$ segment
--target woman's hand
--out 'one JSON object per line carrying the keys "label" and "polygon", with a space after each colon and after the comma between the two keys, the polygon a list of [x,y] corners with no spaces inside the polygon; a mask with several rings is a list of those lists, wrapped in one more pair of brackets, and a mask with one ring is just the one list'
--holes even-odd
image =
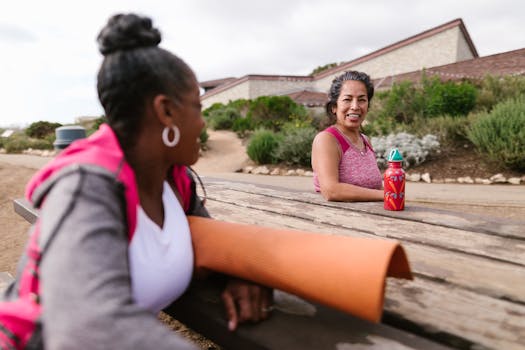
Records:
{"label": "woman's hand", "polygon": [[257,322],[268,318],[269,314],[273,307],[273,289],[244,280],[231,278],[228,282],[221,296],[224,303],[228,318],[228,329],[233,332],[240,323],[248,321]]}

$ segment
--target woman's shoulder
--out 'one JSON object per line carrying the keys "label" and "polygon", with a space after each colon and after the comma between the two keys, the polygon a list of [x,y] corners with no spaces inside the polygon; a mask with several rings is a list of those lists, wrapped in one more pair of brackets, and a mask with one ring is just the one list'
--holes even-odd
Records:
{"label": "woman's shoulder", "polygon": [[38,190],[35,194],[35,204],[42,204],[49,201],[47,197],[52,196],[65,203],[86,200],[91,201],[96,198],[95,202],[101,204],[110,202],[114,202],[119,195],[124,195],[123,187],[115,178],[114,174],[101,167],[81,166],[71,166],[63,169],[45,183]]}
{"label": "woman's shoulder", "polygon": [[329,132],[325,129],[326,130],[319,131],[314,138],[313,142],[315,146],[317,144],[335,146],[338,142],[336,137],[330,132]]}

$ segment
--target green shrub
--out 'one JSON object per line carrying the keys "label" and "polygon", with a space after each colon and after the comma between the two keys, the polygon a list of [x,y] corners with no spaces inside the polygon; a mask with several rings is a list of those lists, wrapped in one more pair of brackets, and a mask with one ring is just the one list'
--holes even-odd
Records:
{"label": "green shrub", "polygon": [[215,110],[209,113],[208,118],[208,124],[212,129],[217,130],[231,130],[233,126],[235,120],[241,118],[239,111],[235,108],[226,106],[226,107]]}
{"label": "green shrub", "polygon": [[246,117],[247,114],[249,110],[251,102],[251,100],[247,99],[239,99],[231,101],[227,104],[227,107],[229,107],[233,108],[237,110],[241,116]]}
{"label": "green shrub", "polygon": [[326,65],[316,67],[309,75],[312,76],[320,73],[324,71],[332,68],[338,66],[338,63],[334,62],[333,63],[325,64]]}
{"label": "green shrub", "polygon": [[202,111],[202,113],[205,119],[209,119],[208,118],[212,112],[222,109],[226,107],[224,104],[220,103],[215,103],[206,109]]}
{"label": "green shrub", "polygon": [[321,131],[333,124],[332,123],[331,119],[328,117],[324,108],[316,108],[308,110],[311,121],[311,126],[313,126],[317,131]]}
{"label": "green shrub", "polygon": [[479,84],[479,93],[476,102],[476,110],[480,111],[483,110],[489,111],[499,102],[512,98],[516,98],[525,91],[525,76],[508,76],[502,77],[486,76]]}
{"label": "green shrub", "polygon": [[49,149],[53,149],[53,144],[54,137],[50,137],[43,139],[30,138],[25,134],[17,133],[19,134],[14,134],[10,137],[4,140],[4,147],[7,153],[20,153],[25,150],[30,148],[35,149],[39,149],[44,150]]}
{"label": "green shrub", "polygon": [[274,155],[277,161],[286,163],[288,165],[298,165],[308,167],[310,167],[311,161],[311,149],[313,140],[317,133],[317,130],[311,126],[306,126],[297,128],[291,127],[287,128],[285,132],[283,132],[282,140],[275,150]]}
{"label": "green shrub", "polygon": [[411,82],[401,82],[397,84],[394,84],[388,93],[377,96],[377,99],[382,102],[382,107],[379,111],[378,118],[380,123],[390,119],[399,122],[409,122],[413,120],[415,114],[419,113],[416,101],[417,96],[416,89]]}
{"label": "green shrub", "polygon": [[261,96],[252,101],[249,108],[248,114],[255,126],[253,127],[269,129],[275,131],[279,131],[284,123],[293,119],[306,117],[308,113],[305,107],[296,103],[288,96]]}
{"label": "green shrub", "polygon": [[204,148],[206,145],[207,141],[209,138],[209,136],[207,132],[207,128],[206,127],[201,130],[201,132],[199,138],[201,144],[201,148]]}
{"label": "green shrub", "polygon": [[417,118],[411,123],[402,126],[402,129],[410,133],[421,137],[427,134],[439,135],[439,140],[442,145],[454,145],[468,141],[467,134],[467,130],[470,125],[470,120],[468,117],[460,116],[455,116],[443,115],[432,118]]}
{"label": "green shrub", "polygon": [[254,128],[251,118],[248,116],[244,117],[238,118],[233,122],[232,129],[235,133],[236,132],[239,137],[244,138],[248,133],[248,132],[253,130]]}
{"label": "green shrub", "polygon": [[423,107],[423,115],[427,117],[433,117],[446,114],[455,116],[458,115],[467,115],[474,107],[476,102],[477,90],[472,84],[466,81],[458,83],[450,81],[446,82],[442,82],[436,77],[423,81],[422,101]]}
{"label": "green shrub", "polygon": [[251,159],[258,164],[267,164],[274,163],[277,161],[274,155],[274,152],[278,146],[280,142],[281,136],[270,130],[262,129],[257,129],[251,137],[248,144],[247,149],[247,153],[250,158]]}
{"label": "green shrub", "polygon": [[403,130],[402,124],[396,122],[393,117],[386,116],[382,116],[375,119],[370,122],[366,122],[362,124],[362,132],[369,136],[376,136],[387,135],[394,132]]}
{"label": "green shrub", "polygon": [[45,121],[39,121],[31,124],[25,131],[26,135],[32,138],[42,139],[51,134],[55,134],[55,129],[63,125],[59,123],[53,123]]}
{"label": "green shrub", "polygon": [[481,113],[468,130],[467,134],[472,143],[477,147],[477,150],[489,160],[507,168],[521,171],[525,170],[525,95],[522,95],[517,98],[510,99],[495,105],[491,112]]}
{"label": "green shrub", "polygon": [[428,118],[442,115],[461,116],[467,115],[474,107],[476,102],[477,90],[473,84],[467,81],[461,82],[441,82],[438,77],[428,77],[423,73],[421,84],[417,85],[407,81],[394,84],[389,91],[379,92],[373,100],[373,106],[367,118],[369,122],[367,129],[372,135],[383,135],[400,130],[399,123],[410,124],[422,118],[425,122]]}

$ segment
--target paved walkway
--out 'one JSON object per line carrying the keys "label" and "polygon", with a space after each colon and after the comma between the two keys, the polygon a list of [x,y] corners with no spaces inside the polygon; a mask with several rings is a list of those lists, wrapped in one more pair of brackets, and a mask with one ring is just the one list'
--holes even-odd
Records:
{"label": "paved walkway", "polygon": [[[482,206],[486,205],[506,207],[519,207],[525,209],[525,185],[488,185],[466,184],[429,184],[422,182],[409,182],[406,184],[407,200],[414,202],[427,203],[442,203],[468,205],[477,205]],[[277,176],[257,175],[237,173],[215,173],[211,174],[202,174],[202,178],[208,177],[268,185],[288,188],[300,191],[313,191],[312,178],[308,177],[294,176]]]}
{"label": "paved walkway", "polygon": [[[525,185],[488,185],[466,184],[432,184],[408,182],[406,186],[407,201],[419,203],[484,206],[490,206],[501,207],[504,211],[504,207],[523,209],[525,214]],[[257,175],[238,173],[201,172],[200,175],[204,178],[208,177],[268,185],[303,191],[313,191],[312,178],[297,176],[279,176]],[[30,155],[0,154],[0,162],[37,169],[47,163],[51,158]]]}

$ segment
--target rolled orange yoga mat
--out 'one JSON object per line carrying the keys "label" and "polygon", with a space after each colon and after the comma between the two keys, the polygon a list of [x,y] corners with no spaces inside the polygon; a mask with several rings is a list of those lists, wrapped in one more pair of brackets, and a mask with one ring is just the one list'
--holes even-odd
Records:
{"label": "rolled orange yoga mat", "polygon": [[361,318],[376,322],[380,321],[383,307],[386,276],[413,279],[404,250],[398,242],[389,240],[360,238],[283,229],[275,229],[254,225],[232,223],[206,218],[188,216],[193,243],[196,269],[203,268],[235,276],[277,289],[344,311]]}

